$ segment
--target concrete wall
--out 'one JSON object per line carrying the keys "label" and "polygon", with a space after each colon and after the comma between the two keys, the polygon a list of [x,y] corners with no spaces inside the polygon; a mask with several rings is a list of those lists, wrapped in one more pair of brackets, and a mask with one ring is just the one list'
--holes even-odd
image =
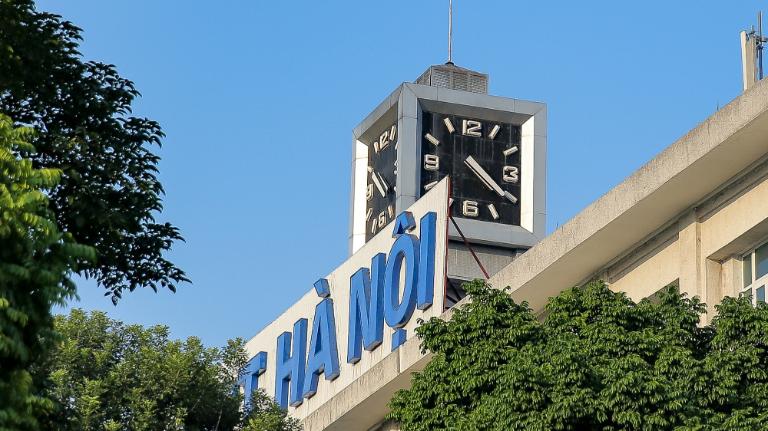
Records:
{"label": "concrete wall", "polygon": [[641,244],[631,249],[615,262],[606,266],[599,276],[609,283],[613,290],[627,292],[635,301],[650,296],[670,283],[677,282],[681,290],[691,296],[698,296],[708,304],[707,322],[713,316],[715,306],[726,296],[738,296],[742,286],[741,259],[744,253],[768,240],[768,162],[762,161],[716,190],[706,199],[698,203]]}

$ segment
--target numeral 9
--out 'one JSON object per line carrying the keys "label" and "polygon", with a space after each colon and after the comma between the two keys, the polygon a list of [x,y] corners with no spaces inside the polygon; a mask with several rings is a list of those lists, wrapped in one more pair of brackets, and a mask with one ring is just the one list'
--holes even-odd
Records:
{"label": "numeral 9", "polygon": [[424,169],[430,171],[435,171],[439,170],[439,157],[435,155],[430,154],[426,154],[424,157]]}

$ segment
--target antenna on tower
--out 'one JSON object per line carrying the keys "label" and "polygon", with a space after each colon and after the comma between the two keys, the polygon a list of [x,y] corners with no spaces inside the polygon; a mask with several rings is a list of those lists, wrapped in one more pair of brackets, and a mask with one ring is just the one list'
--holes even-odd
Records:
{"label": "antenna on tower", "polygon": [[763,34],[762,27],[762,12],[758,12],[758,17],[757,31],[754,27],[748,32],[742,30],[741,35],[742,64],[743,82],[743,88],[745,91],[758,81],[764,78],[763,61],[763,49],[768,40]]}
{"label": "antenna on tower", "polygon": [[452,59],[452,4],[452,0],[449,0],[448,29],[448,59],[447,64],[453,64]]}
{"label": "antenna on tower", "polygon": [[757,55],[759,79],[763,79],[763,51],[764,45],[768,40],[767,38],[763,36],[762,27],[762,10],[758,14],[758,22],[757,45]]}

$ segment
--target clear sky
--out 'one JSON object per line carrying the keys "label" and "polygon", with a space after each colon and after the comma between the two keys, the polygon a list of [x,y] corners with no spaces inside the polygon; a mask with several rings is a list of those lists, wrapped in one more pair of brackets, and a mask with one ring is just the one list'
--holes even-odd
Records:
{"label": "clear sky", "polygon": [[[167,192],[162,219],[178,224],[187,240],[174,248],[171,258],[188,272],[194,284],[182,286],[177,293],[144,291],[127,294],[116,308],[92,282],[80,281],[78,308],[106,310],[110,316],[131,323],[169,325],[175,337],[198,335],[209,345],[222,345],[228,338],[253,336],[347,257],[351,129],[402,81],[413,81],[428,65],[446,62],[447,0],[327,1],[48,1],[39,1],[39,9],[59,13],[84,29],[84,57],[115,64],[122,75],[134,81],[144,96],[136,102],[135,113],[160,121],[167,135],[161,153],[161,176]],[[548,232],[564,222],[741,92],[739,31],[755,23],[759,6],[768,12],[765,1],[508,1],[454,0],[454,63],[490,74],[490,94],[545,102],[548,106]]]}

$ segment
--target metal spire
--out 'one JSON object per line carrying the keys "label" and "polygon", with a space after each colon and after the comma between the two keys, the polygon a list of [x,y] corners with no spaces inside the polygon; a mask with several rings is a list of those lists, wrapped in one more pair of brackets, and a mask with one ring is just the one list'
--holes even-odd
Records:
{"label": "metal spire", "polygon": [[452,59],[452,0],[449,0],[449,5],[448,36],[448,64],[453,64]]}

